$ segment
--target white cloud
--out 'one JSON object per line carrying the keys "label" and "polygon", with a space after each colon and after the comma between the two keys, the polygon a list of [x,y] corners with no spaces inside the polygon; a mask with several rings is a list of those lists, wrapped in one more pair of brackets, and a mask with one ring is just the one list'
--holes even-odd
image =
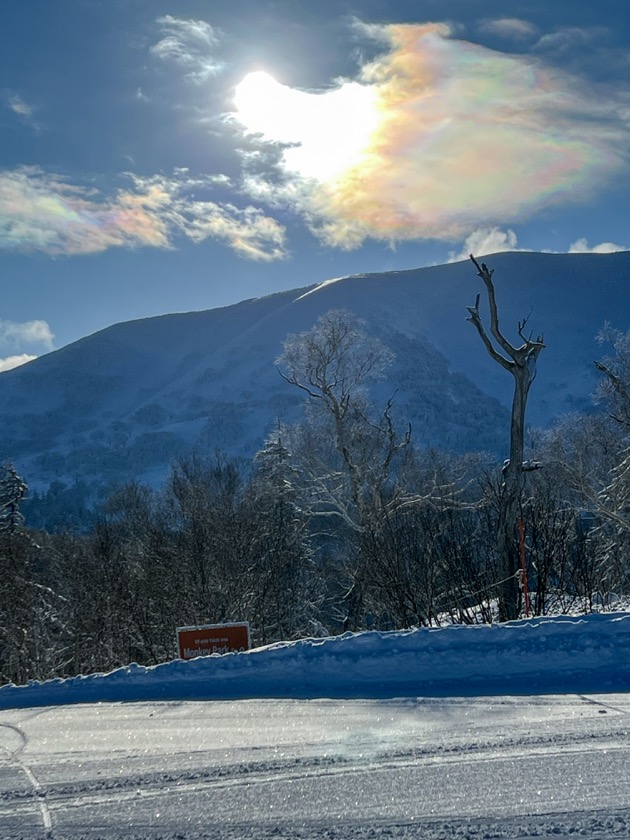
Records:
{"label": "white cloud", "polygon": [[15,355],[0,359],[0,373],[13,369],[31,361],[35,360],[37,356],[25,354]]}
{"label": "white cloud", "polygon": [[0,320],[0,343],[5,345],[8,344],[16,346],[25,344],[30,345],[37,344],[41,344],[48,350],[53,350],[53,345],[54,336],[47,322],[43,320],[35,320],[24,322],[16,322],[5,320]]}
{"label": "white cloud", "polygon": [[517,237],[513,229],[503,230],[497,227],[491,228],[481,228],[471,233],[466,239],[460,253],[450,252],[448,262],[455,262],[468,259],[470,254],[479,257],[500,252],[522,250],[517,248]]}
{"label": "white cloud", "polygon": [[163,37],[150,48],[150,52],[162,61],[171,61],[188,71],[184,77],[199,84],[222,70],[224,63],[214,57],[213,52],[220,42],[219,31],[203,20],[182,19],[167,15],[157,19]]}
{"label": "white cloud", "polygon": [[[471,253],[476,257],[508,251],[517,251],[522,252],[531,250],[518,247],[518,241],[516,233],[511,229],[503,230],[497,227],[491,228],[481,228],[471,233],[466,239],[464,244],[459,252],[449,252],[448,262],[455,262],[468,259]],[[586,238],[580,238],[571,244],[566,251],[557,251],[549,249],[541,249],[541,253],[572,253],[577,254],[596,253],[603,254],[629,250],[627,247],[610,242],[603,242],[590,247]]]}
{"label": "white cloud", "polygon": [[482,20],[477,26],[480,31],[506,38],[522,41],[535,37],[538,33],[537,27],[528,21],[517,18],[511,18],[505,17],[503,18]]}
{"label": "white cloud", "polygon": [[39,131],[40,127],[34,117],[34,108],[23,99],[19,94],[14,91],[9,90],[0,91],[0,101],[3,101],[5,106],[23,122],[32,128]]}
{"label": "white cloud", "polygon": [[23,101],[19,95],[15,94],[9,96],[8,101],[9,108],[15,113],[24,117],[31,117],[33,113],[33,108]]}
{"label": "white cloud", "polygon": [[611,242],[603,242],[593,246],[589,246],[586,238],[581,238],[570,244],[568,252],[571,253],[611,253],[629,250],[626,246],[618,245]]}
{"label": "white cloud", "polygon": [[543,35],[533,48],[541,52],[546,52],[561,55],[575,51],[580,51],[586,48],[592,48],[594,44],[607,36],[608,30],[603,27],[582,27],[569,26],[557,28],[555,32]]}

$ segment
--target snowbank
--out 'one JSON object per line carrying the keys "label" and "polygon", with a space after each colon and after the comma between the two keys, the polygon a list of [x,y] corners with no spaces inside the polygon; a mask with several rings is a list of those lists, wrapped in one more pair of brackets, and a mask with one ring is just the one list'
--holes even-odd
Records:
{"label": "snowbank", "polygon": [[497,625],[459,626],[384,633],[370,632],[276,644],[242,653],[206,657],[148,667],[133,664],[110,673],[0,687],[0,709],[88,702],[158,700],[274,698],[382,698],[418,696],[469,696],[562,693],[597,693],[630,690],[630,612],[576,617],[567,616],[538,618]]}

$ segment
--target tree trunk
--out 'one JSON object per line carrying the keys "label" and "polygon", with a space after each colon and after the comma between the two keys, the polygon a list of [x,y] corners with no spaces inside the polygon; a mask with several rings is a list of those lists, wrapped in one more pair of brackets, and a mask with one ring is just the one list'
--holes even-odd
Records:
{"label": "tree trunk", "polygon": [[500,579],[497,583],[499,614],[500,621],[517,619],[519,613],[520,591],[518,574],[520,566],[517,526],[520,513],[524,479],[523,463],[524,459],[525,413],[528,393],[536,374],[537,357],[544,346],[541,335],[535,342],[523,335],[524,321],[518,324],[518,333],[524,343],[519,347],[513,346],[505,337],[499,327],[498,312],[491,270],[483,263],[479,264],[471,254],[472,260],[486,286],[490,311],[490,321],[491,339],[482,324],[479,309],[479,294],[474,307],[468,307],[470,321],[474,324],[490,356],[514,377],[514,392],[511,415],[509,459],[503,469],[503,481],[500,491],[500,500],[497,528],[497,549]]}
{"label": "tree trunk", "polygon": [[499,621],[506,621],[518,618],[520,597],[519,583],[517,573],[520,567],[519,546],[517,536],[517,524],[519,519],[524,480],[523,466],[524,449],[525,410],[527,395],[532,380],[526,367],[514,367],[513,371],[515,382],[515,387],[512,408],[510,438],[510,458],[503,470],[503,481],[500,493],[500,504],[497,528],[497,549],[499,560],[500,583],[499,588]]}

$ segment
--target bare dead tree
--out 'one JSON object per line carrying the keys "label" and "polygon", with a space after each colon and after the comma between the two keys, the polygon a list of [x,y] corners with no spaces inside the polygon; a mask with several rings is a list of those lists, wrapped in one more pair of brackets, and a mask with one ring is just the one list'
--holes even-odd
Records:
{"label": "bare dead tree", "polygon": [[518,617],[519,596],[519,584],[517,574],[519,567],[518,543],[516,533],[524,481],[524,462],[525,414],[528,394],[536,373],[536,362],[544,345],[542,335],[535,340],[524,335],[527,319],[518,322],[518,334],[524,343],[517,348],[501,332],[494,285],[492,279],[493,271],[482,262],[480,265],[471,253],[470,257],[486,287],[490,314],[490,336],[486,331],[479,312],[480,294],[476,296],[475,306],[468,307],[469,319],[476,328],[491,358],[514,377],[514,391],[511,414],[509,459],[504,466],[497,531],[497,551],[501,576],[498,590],[499,616],[500,621],[512,620]]}

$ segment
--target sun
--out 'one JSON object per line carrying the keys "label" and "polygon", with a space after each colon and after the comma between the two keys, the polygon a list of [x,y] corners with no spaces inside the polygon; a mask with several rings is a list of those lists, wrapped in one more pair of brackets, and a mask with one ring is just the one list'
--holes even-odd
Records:
{"label": "sun", "polygon": [[282,84],[267,72],[261,70],[247,74],[236,88],[234,99],[237,117],[248,133],[261,135],[264,140],[286,145],[283,152],[285,166],[301,176],[324,182],[337,178],[358,163],[361,156],[366,153],[379,123],[379,111],[376,95],[372,87],[349,81],[339,82],[334,88],[316,92],[304,91]]}
{"label": "sun", "polygon": [[260,133],[268,136],[270,131],[277,131],[278,107],[281,103],[283,95],[283,86],[279,83],[268,73],[264,71],[256,71],[247,74],[236,88],[234,100],[239,118],[247,127],[250,132]]}

